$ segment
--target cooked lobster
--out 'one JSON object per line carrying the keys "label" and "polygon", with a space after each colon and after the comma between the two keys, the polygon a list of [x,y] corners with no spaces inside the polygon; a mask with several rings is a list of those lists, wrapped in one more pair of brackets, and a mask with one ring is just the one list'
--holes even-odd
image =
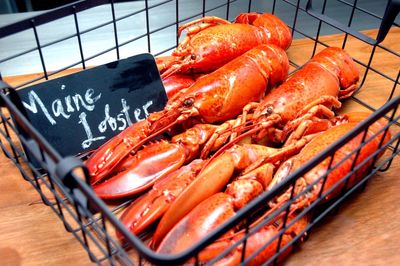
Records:
{"label": "cooked lobster", "polygon": [[183,30],[187,30],[187,35],[172,53],[172,56],[159,60],[158,67],[161,73],[163,79],[175,73],[208,73],[215,70],[251,49],[262,44],[274,44],[286,50],[290,45],[292,40],[291,32],[285,23],[275,16],[270,14],[245,13],[240,15],[235,19],[235,23],[216,17],[205,17],[188,23],[179,27],[178,34],[180,35]]}
{"label": "cooked lobster", "polygon": [[[350,95],[358,80],[358,72],[351,59],[344,51],[338,48],[327,48],[316,56],[300,70],[295,73],[283,84],[269,93],[260,104],[252,103],[250,107],[258,107],[255,112],[243,114],[249,119],[248,125],[260,130],[275,122],[275,136],[279,133],[279,129],[294,121],[300,125],[296,128],[293,126],[291,137],[287,140],[288,145],[296,145],[297,140],[314,132],[325,130],[331,126],[329,119],[335,116],[329,108],[332,103],[337,107],[341,106],[336,98]],[[207,170],[201,173],[202,178],[197,178],[172,204],[160,222],[157,235],[160,235],[159,240],[181,218],[200,202],[222,189],[229,180],[230,175],[207,174]],[[169,166],[178,167],[188,161],[194,154],[198,155],[200,148],[204,147],[205,140],[209,141],[211,135],[217,130],[214,125],[201,131],[200,127],[205,125],[199,125],[192,129],[186,138],[179,138],[171,143],[159,143],[164,155],[170,151],[178,152],[181,156],[175,154],[163,167],[163,171],[156,174],[158,178],[170,172],[165,170]],[[125,182],[117,182],[121,185],[103,183],[100,195],[118,196],[124,194],[122,191],[129,193],[142,186],[140,182],[136,184]],[[152,176],[158,171],[156,167],[142,167],[133,164],[131,168],[132,173],[147,173]],[[150,151],[146,153],[152,164],[158,165],[155,160],[158,156]],[[226,127],[217,127],[232,130],[237,122],[242,123],[242,116]],[[263,162],[262,157],[252,165],[256,167]],[[299,124],[296,115],[302,118],[307,117]],[[222,178],[222,184],[218,182],[217,176]],[[156,209],[157,206],[152,205],[151,209]],[[280,132],[279,141],[283,139]],[[198,189],[204,186],[208,189]],[[187,204],[189,197],[191,204]],[[176,170],[170,167],[171,172]],[[343,94],[340,89],[347,92]],[[214,141],[219,142],[218,137]]]}
{"label": "cooked lobster", "polygon": [[223,121],[234,117],[239,114],[247,103],[253,101],[259,101],[264,95],[266,90],[282,82],[288,75],[289,64],[285,52],[279,47],[272,45],[261,45],[236,58],[219,69],[199,79],[188,89],[180,92],[169,100],[164,110],[151,114],[147,119],[132,125],[103,145],[92,154],[86,162],[91,178],[91,183],[96,184],[114,170],[123,159],[139,150],[149,140],[190,119],[208,123]]}
{"label": "cooked lobster", "polygon": [[[343,49],[335,47],[330,47],[323,50],[317,54],[299,70],[291,76],[281,85],[267,94],[261,102],[253,103],[246,105],[243,112],[240,123],[247,131],[239,136],[235,141],[230,141],[230,145],[232,145],[241,139],[247,136],[251,136],[256,142],[267,136],[269,141],[273,141],[279,143],[283,143],[296,128],[303,128],[305,132],[318,117],[333,117],[332,107],[337,108],[341,106],[340,100],[350,97],[357,88],[357,84],[359,79],[359,72],[355,63],[352,59]],[[209,153],[210,147],[214,146],[213,140],[217,140],[220,134],[217,130],[203,149],[202,156]],[[237,129],[232,132],[234,138],[237,134]],[[297,134],[293,137],[301,138],[301,134]],[[249,113],[253,114],[250,116],[246,115]],[[219,152],[223,152],[222,148]]]}
{"label": "cooked lobster", "polygon": [[[311,204],[319,197],[329,200],[339,193],[346,183],[350,188],[367,173],[375,159],[379,158],[384,152],[376,153],[378,149],[386,144],[390,138],[390,131],[382,131],[386,126],[385,120],[378,120],[370,126],[365,135],[365,142],[363,142],[365,134],[361,133],[337,150],[333,156],[333,160],[329,157],[324,160],[302,177],[296,181],[295,193],[291,196],[291,187],[287,192],[268,203],[271,208],[263,217],[264,218],[275,211],[292,197],[302,194],[289,208],[289,220],[296,216],[300,211]],[[235,214],[237,209],[236,200],[232,195],[226,192],[216,194],[200,203],[173,228],[162,241],[157,250],[159,252],[173,254],[184,250]],[[348,122],[333,127],[317,135],[296,155],[283,163],[275,174],[273,180],[267,188],[270,189],[294,172],[306,162],[316,156],[334,142],[354,128],[357,124],[369,115],[365,113],[354,113],[346,115]],[[238,235],[243,236],[243,230],[237,233],[229,231],[221,238],[201,252],[199,256],[201,262],[210,260],[227,248],[238,239]],[[248,257],[251,253],[260,248],[277,234],[276,223],[263,227],[247,240],[250,250],[246,250],[244,258]],[[255,265],[266,261],[276,254],[276,248],[277,242],[272,242],[251,260],[251,264]],[[219,262],[225,265],[236,265],[241,259],[243,246],[240,245]],[[294,236],[285,232],[281,243],[287,243],[286,239]],[[280,223],[283,216],[278,214],[272,221]],[[356,169],[355,173],[349,176],[350,169]],[[362,147],[357,153],[357,150],[362,143]],[[297,229],[298,223],[292,225]],[[332,171],[327,173],[331,165]],[[349,181],[345,182],[346,175]],[[241,187],[244,192],[247,188]],[[309,186],[308,190],[304,189]]]}
{"label": "cooked lobster", "polygon": [[[291,212],[304,208],[316,200],[320,195],[326,201],[331,199],[338,195],[345,186],[351,187],[361,179],[367,173],[374,162],[373,158],[367,158],[389,141],[391,136],[390,131],[383,131],[387,123],[384,119],[377,121],[369,127],[365,135],[361,133],[352,139],[330,157],[320,163],[296,182],[294,196],[302,194],[291,206]],[[359,112],[348,114],[349,122],[328,130],[314,139],[297,155],[283,163],[278,170],[268,189],[272,189],[275,185],[283,180],[300,167],[323,150],[328,148],[330,144],[337,140],[356,126],[360,122],[368,117],[368,113]],[[285,202],[290,198],[290,192],[286,192],[270,203],[274,210]],[[351,155],[348,159],[343,162],[342,161],[347,155]],[[377,154],[376,159],[382,156],[383,152]],[[357,170],[350,176],[351,169]],[[312,188],[305,188],[311,184],[313,184]],[[344,177],[349,180],[345,182]],[[359,151],[356,150],[361,147]]]}

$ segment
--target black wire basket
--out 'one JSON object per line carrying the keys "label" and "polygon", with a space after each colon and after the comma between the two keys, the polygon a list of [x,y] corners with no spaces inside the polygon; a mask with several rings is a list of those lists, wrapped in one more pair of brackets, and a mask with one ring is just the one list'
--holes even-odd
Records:
{"label": "black wire basket", "polygon": [[[303,1],[287,0],[265,1],[160,1],[135,1],[117,4],[110,0],[93,0],[76,2],[0,28],[0,41],[9,42],[20,33],[29,34],[32,38],[30,47],[17,53],[0,58],[0,65],[4,71],[11,64],[26,64],[26,57],[36,56],[36,60],[29,60],[29,65],[39,66],[43,74],[12,88],[2,81],[0,95],[1,113],[0,144],[4,153],[17,167],[26,181],[30,182],[40,195],[43,203],[50,207],[64,224],[66,230],[74,235],[88,253],[90,260],[98,264],[126,265],[137,264],[181,264],[190,260],[194,264],[200,264],[199,252],[226,232],[240,224],[244,229],[245,234],[207,264],[213,264],[237,248],[242,247],[241,263],[245,265],[275,240],[281,243],[285,231],[305,216],[312,214],[312,221],[286,245],[276,244],[276,250],[264,264],[277,263],[279,257],[301,239],[320,220],[336,207],[353,192],[363,187],[376,172],[388,170],[399,151],[400,132],[398,107],[400,103],[398,91],[400,71],[395,67],[379,69],[374,66],[375,61],[387,56],[399,61],[400,54],[383,41],[391,29],[398,30],[399,25],[395,20],[400,6],[398,1],[388,1],[380,13],[368,9],[368,3],[361,1]],[[78,157],[62,157],[30,123],[23,113],[23,107],[16,94],[15,89],[46,80],[75,68],[85,68],[144,52],[160,55],[170,52],[179,42],[177,35],[178,25],[203,16],[213,15],[232,20],[240,13],[253,11],[274,13],[289,25],[295,38],[307,40],[307,55],[302,59],[297,59],[294,51],[289,50],[289,57],[294,68],[300,67],[321,48],[333,45],[340,46],[351,52],[353,48],[348,40],[352,39],[362,44],[367,55],[364,59],[353,58],[363,71],[360,89],[347,101],[346,105],[357,105],[373,111],[372,115],[316,157],[311,160],[272,190],[261,195],[221,226],[184,252],[171,256],[155,253],[138,237],[130,233],[116,217],[132,200],[127,201],[117,206],[109,206],[96,196],[88,183],[87,169]],[[391,138],[386,144],[380,143],[378,150],[356,167],[354,162],[349,172],[336,186],[342,186],[341,193],[327,204],[321,204],[332,190],[322,193],[322,188],[317,199],[293,219],[288,219],[290,208],[295,200],[311,190],[316,183],[309,185],[300,195],[292,192],[300,177],[322,161],[330,158],[329,170],[317,182],[325,183],[328,174],[342,164],[332,165],[336,151],[357,135],[362,134],[363,139],[359,147],[345,158],[356,161],[363,147],[370,141],[366,133],[371,124],[382,118],[388,122],[379,134],[387,135],[391,130]],[[245,258],[247,239],[283,212],[283,218],[275,237]],[[292,191],[290,198],[279,210],[265,218],[256,227],[250,226],[253,221],[250,217],[278,195],[287,190]],[[71,52],[76,61],[55,63],[50,59],[51,49],[64,42],[72,42],[75,50]],[[57,31],[57,23],[68,19],[71,30],[62,38],[51,40],[43,38],[44,31]],[[367,18],[374,21],[379,32],[375,39],[354,25],[354,21]],[[105,30],[113,37],[103,37],[107,41],[105,45],[85,47],[93,32]],[[368,173],[352,187],[348,186],[350,177],[364,165],[370,165]],[[104,17],[95,19],[96,25],[87,26],[90,10],[100,9]],[[159,10],[170,10],[173,15],[170,22],[156,20]],[[123,21],[140,20],[144,23],[132,24],[132,34],[123,34]],[[330,8],[341,6],[345,11],[338,17],[330,16]],[[376,99],[363,98],[363,90],[376,89]],[[119,231],[127,240],[124,246],[115,238],[115,231]],[[373,88],[373,82],[376,78],[388,85],[383,88]],[[159,34],[167,35],[171,39],[161,41]],[[325,39],[322,33],[333,35],[333,39]],[[383,157],[377,161],[378,154],[386,150]],[[51,72],[47,69],[58,69]]]}

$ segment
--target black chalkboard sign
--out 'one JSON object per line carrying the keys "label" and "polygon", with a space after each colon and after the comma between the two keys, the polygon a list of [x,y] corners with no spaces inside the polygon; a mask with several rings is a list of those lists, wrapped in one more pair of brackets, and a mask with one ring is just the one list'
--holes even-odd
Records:
{"label": "black chalkboard sign", "polygon": [[90,69],[18,90],[19,95],[26,110],[28,118],[35,127],[62,156],[74,155],[92,150],[98,147],[106,141],[132,124],[147,117],[150,112],[159,111],[164,107],[167,101],[167,97],[153,56],[147,53],[135,56]]}

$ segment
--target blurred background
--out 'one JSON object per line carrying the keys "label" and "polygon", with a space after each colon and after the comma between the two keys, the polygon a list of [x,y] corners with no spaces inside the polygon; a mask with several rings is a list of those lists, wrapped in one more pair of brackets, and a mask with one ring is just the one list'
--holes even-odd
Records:
{"label": "blurred background", "polygon": [[[291,27],[296,23],[296,27],[302,31],[293,31],[294,38],[308,38],[318,36],[318,20],[308,14],[305,10],[307,0],[251,0],[230,0],[229,8],[226,7],[227,0],[170,0],[126,1],[114,0],[116,23],[112,22],[113,16],[110,4],[102,5],[79,12],[76,18],[79,24],[80,40],[76,37],[77,29],[74,25],[75,21],[72,14],[45,24],[36,25],[36,33],[39,41],[47,70],[57,70],[67,65],[80,67],[78,62],[84,57],[88,66],[93,66],[116,60],[115,51],[115,32],[118,37],[119,49],[119,58],[125,58],[139,53],[148,52],[154,54],[167,54],[177,43],[176,29],[176,18],[182,24],[200,17],[204,7],[206,15],[221,17],[232,21],[240,13],[248,10],[250,4],[251,11],[262,12],[275,12],[285,23]],[[0,0],[0,72],[3,76],[42,72],[42,67],[40,56],[37,50],[37,42],[34,31],[30,28],[11,35],[6,33],[9,29],[3,27],[25,20],[26,24],[32,23],[31,18],[73,2],[69,0],[54,0],[50,1],[36,0]],[[388,0],[313,0],[313,7],[316,11],[321,12],[334,19],[359,31],[379,28],[382,16],[385,11]],[[319,35],[325,35],[339,33],[340,31],[326,23],[322,23]],[[82,41],[82,55],[78,44],[78,41]],[[354,3],[358,7],[352,12]],[[297,3],[300,7],[298,13],[296,7]],[[147,39],[147,31],[152,32]],[[348,20],[353,12],[353,19]],[[147,4],[148,10],[144,12]]]}

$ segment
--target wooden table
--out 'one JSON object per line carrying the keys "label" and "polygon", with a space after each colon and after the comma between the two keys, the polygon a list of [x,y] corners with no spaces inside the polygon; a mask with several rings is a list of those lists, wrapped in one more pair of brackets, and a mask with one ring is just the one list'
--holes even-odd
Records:
{"label": "wooden table", "polygon": [[[386,172],[376,174],[362,193],[357,193],[342,206],[337,214],[329,216],[313,230],[310,238],[295,251],[285,263],[288,265],[396,265],[400,260],[400,209],[398,205],[400,201],[400,180],[398,176],[400,169],[400,159],[397,155],[390,169]],[[50,209],[42,204],[35,204],[40,200],[39,196],[29,183],[24,181],[15,167],[4,155],[0,152],[0,185],[1,189],[0,200],[0,260],[2,265],[87,265],[91,264],[87,255],[83,249],[73,236],[65,231],[62,224]],[[371,73],[371,79],[366,82],[359,96],[378,107],[386,100],[382,88],[388,87],[382,79],[376,78]],[[385,72],[396,75],[400,65],[399,57],[388,57],[378,49],[376,57],[380,59],[373,65],[382,68]],[[309,41],[296,40],[288,52],[290,58],[295,58],[301,61],[301,56],[305,54],[311,46]],[[358,41],[351,39],[345,48],[349,48],[352,56],[359,59],[368,55],[369,51]],[[399,52],[400,30],[391,30],[390,37],[384,44]],[[341,39],[336,36],[328,36],[323,39],[331,45],[341,45]],[[345,102],[343,112],[362,108],[352,102]],[[21,77],[7,79],[12,83],[27,78]],[[370,36],[376,36],[376,31],[367,31]],[[379,88],[379,93],[375,90]]]}

